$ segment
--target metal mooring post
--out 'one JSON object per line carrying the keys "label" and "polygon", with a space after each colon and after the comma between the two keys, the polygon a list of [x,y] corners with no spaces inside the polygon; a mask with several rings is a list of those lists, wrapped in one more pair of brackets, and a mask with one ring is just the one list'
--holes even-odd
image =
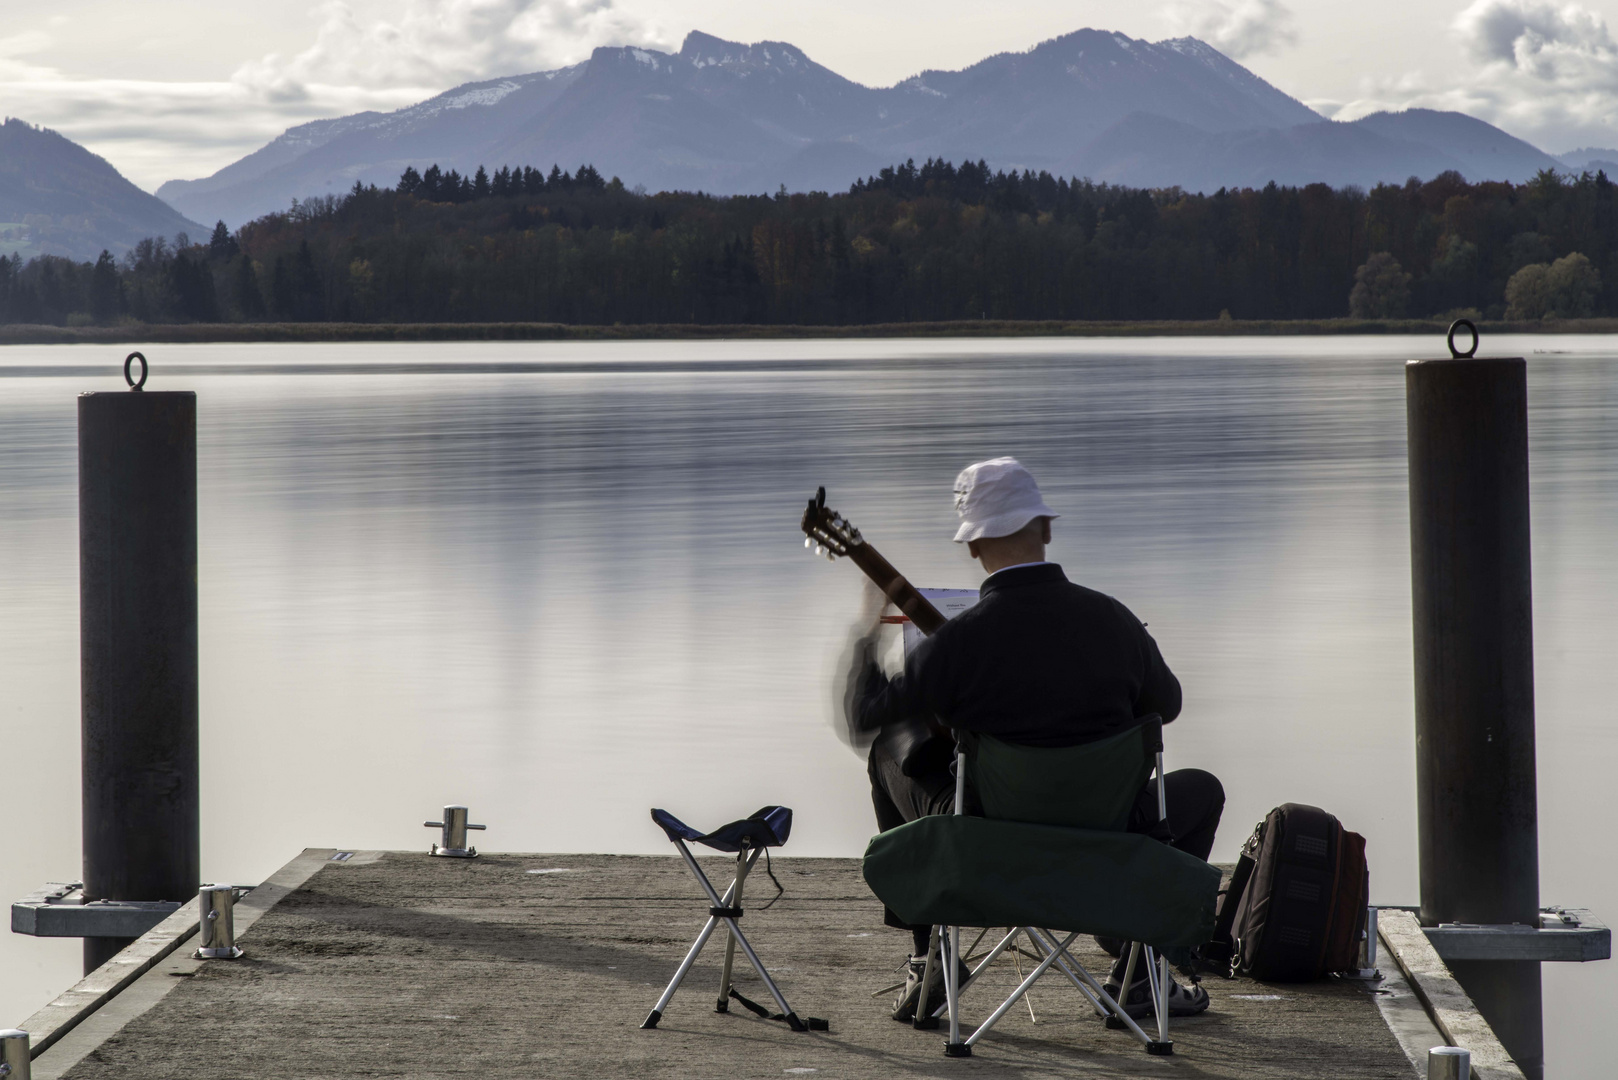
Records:
{"label": "metal mooring post", "polygon": [[28,1032],[16,1029],[0,1030],[0,1080],[29,1080],[31,1073],[31,1058],[30,1037]]}
{"label": "metal mooring post", "polygon": [[[193,392],[145,392],[145,358],[133,353],[124,368],[131,392],[85,393],[78,398],[79,440],[83,866],[85,900],[185,901],[197,893],[199,878],[197,529],[196,492],[196,398]],[[96,969],[132,939],[85,937],[84,971]],[[140,363],[139,381],[129,375],[134,360]]]}
{"label": "metal mooring post", "polygon": [[[1445,922],[1538,926],[1539,902],[1531,594],[1526,366],[1523,359],[1478,358],[1476,330],[1464,320],[1450,329],[1451,358],[1406,364],[1413,607],[1421,923],[1429,927]],[[1538,961],[1451,961],[1452,970],[1528,1078],[1543,1076],[1541,979]],[[1463,353],[1455,348],[1456,332],[1470,332],[1471,348]]]}

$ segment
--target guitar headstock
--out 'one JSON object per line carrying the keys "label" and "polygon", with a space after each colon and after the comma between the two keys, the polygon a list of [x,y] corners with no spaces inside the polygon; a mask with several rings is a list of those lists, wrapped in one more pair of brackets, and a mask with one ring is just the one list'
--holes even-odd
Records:
{"label": "guitar headstock", "polygon": [[825,501],[825,487],[819,487],[815,497],[810,498],[800,526],[806,535],[805,548],[812,548],[815,554],[824,555],[830,560],[849,554],[852,549],[864,543],[859,530],[841,515],[827,507]]}

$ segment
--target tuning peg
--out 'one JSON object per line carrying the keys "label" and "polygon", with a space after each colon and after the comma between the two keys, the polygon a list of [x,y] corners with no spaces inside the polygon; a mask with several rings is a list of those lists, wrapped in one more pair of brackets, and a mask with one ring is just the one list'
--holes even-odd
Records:
{"label": "tuning peg", "polygon": [[825,553],[825,549],[821,545],[816,545],[814,549],[814,553],[818,556]]}
{"label": "tuning peg", "polygon": [[836,557],[834,553],[828,550],[825,554],[828,561],[833,561],[834,563]]}
{"label": "tuning peg", "polygon": [[813,543],[812,539],[806,536],[804,547],[808,549],[813,547]]}

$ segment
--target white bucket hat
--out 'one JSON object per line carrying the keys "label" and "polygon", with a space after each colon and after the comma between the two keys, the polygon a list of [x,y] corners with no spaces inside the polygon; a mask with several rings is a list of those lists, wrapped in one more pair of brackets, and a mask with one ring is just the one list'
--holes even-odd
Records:
{"label": "white bucket hat", "polygon": [[1014,457],[1000,457],[970,465],[958,475],[954,487],[956,507],[962,522],[953,540],[958,543],[1007,536],[1017,532],[1037,517],[1055,518],[1060,516],[1046,506],[1033,476]]}

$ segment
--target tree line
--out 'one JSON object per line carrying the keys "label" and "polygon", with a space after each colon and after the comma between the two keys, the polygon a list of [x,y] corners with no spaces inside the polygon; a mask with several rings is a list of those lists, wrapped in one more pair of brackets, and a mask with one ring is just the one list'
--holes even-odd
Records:
{"label": "tree line", "polygon": [[263,321],[850,324],[968,319],[1157,320],[1447,316],[1535,318],[1618,314],[1618,196],[1604,172],[1571,176],[1545,171],[1526,183],[1469,183],[1456,173],[1374,189],[1276,186],[1192,195],[1176,188],[1141,190],[1040,173],[991,170],[984,161],[890,166],[842,191],[736,196],[634,190],[586,165],[574,172],[505,166],[464,176],[453,170],[407,168],[394,188],[358,185],[345,196],[312,198],[231,231],[220,222],[208,240],[149,238],[121,257],[82,263],[55,257],[0,257],[0,322],[68,324]]}

